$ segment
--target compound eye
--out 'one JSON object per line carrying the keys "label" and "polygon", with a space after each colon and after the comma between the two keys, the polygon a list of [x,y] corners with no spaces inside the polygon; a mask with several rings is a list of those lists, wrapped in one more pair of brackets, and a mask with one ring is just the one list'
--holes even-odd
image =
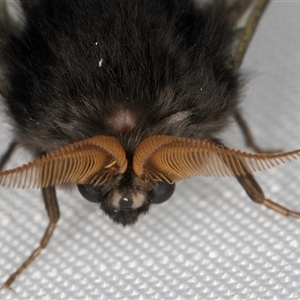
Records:
{"label": "compound eye", "polygon": [[175,183],[171,184],[168,183],[164,181],[160,181],[162,182],[158,182],[156,186],[152,192],[151,193],[151,202],[155,204],[159,204],[164,202],[168,200],[172,195],[175,189]]}
{"label": "compound eye", "polygon": [[80,185],[79,183],[77,186],[80,193],[85,199],[91,202],[96,203],[100,203],[102,200],[104,195],[100,186],[94,186],[90,184]]}

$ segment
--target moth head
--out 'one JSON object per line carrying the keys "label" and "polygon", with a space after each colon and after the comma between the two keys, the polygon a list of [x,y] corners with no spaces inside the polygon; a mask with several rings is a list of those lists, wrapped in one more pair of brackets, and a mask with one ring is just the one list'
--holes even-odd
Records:
{"label": "moth head", "polygon": [[33,187],[42,188],[64,183],[74,183],[78,185],[79,192],[87,200],[99,204],[101,209],[115,222],[124,225],[130,225],[135,223],[140,215],[147,212],[151,204],[163,203],[171,197],[175,188],[175,182],[197,175],[208,176],[242,176],[260,170],[266,169],[296,158],[300,155],[300,150],[276,154],[252,154],[229,149],[211,140],[197,140],[173,136],[152,136],[145,139],[139,144],[135,150],[132,158],[128,159],[124,149],[116,138],[108,136],[97,136],[58,149],[26,165],[10,170],[0,172],[0,186],[27,188]]}
{"label": "moth head", "polygon": [[159,204],[168,200],[172,195],[175,188],[175,184],[170,184],[164,181],[156,182],[150,182],[147,180],[144,181],[136,177],[132,179],[132,175],[125,173],[120,181],[111,188],[107,190],[107,185],[99,186],[95,186],[90,184],[78,185],[78,189],[82,196],[90,202],[99,203],[102,210],[116,223],[122,224],[124,226],[134,224],[140,215],[147,213],[151,204]]}
{"label": "moth head", "polygon": [[156,181],[146,177],[136,175],[132,167],[132,159],[128,159],[127,167],[124,173],[120,172],[108,180],[96,185],[90,183],[82,184],[77,184],[80,194],[88,201],[99,204],[101,209],[116,223],[122,224],[124,226],[134,224],[140,215],[147,213],[151,204],[159,204],[164,202],[172,196],[175,188],[175,184],[164,181]]}

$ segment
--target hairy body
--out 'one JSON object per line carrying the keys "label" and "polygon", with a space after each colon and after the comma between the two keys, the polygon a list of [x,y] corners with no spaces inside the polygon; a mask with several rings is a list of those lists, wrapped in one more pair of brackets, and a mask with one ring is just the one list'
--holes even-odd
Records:
{"label": "hairy body", "polygon": [[3,53],[6,73],[5,77],[10,87],[6,102],[15,124],[17,141],[38,155],[86,138],[98,135],[109,135],[117,137],[129,156],[139,143],[147,136],[162,134],[201,139],[212,136],[224,128],[228,122],[228,118],[237,108],[239,90],[238,77],[231,64],[230,48],[231,44],[231,28],[227,26],[226,11],[214,7],[209,12],[195,8],[192,1],[170,1],[164,0],[145,1],[137,0],[107,1],[82,0],[38,1],[34,5],[31,1],[21,0],[25,14],[24,28],[18,35],[10,38]]}

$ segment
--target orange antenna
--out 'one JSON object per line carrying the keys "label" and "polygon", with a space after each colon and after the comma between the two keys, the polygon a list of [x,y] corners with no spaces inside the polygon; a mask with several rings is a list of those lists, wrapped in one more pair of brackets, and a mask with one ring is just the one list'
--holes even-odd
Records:
{"label": "orange antenna", "polygon": [[148,177],[156,181],[166,180],[168,182],[174,182],[197,175],[208,176],[222,176],[241,175],[271,168],[297,158],[300,154],[300,149],[294,151],[275,154],[253,154],[229,149],[210,140],[198,140],[172,136],[153,136],[146,139],[140,143],[135,152],[133,162],[133,169],[137,176],[144,177]]}
{"label": "orange antenna", "polygon": [[103,184],[118,174],[124,173],[127,167],[127,162],[125,153],[118,140],[113,137],[105,136],[96,136],[58,149],[34,161],[20,167],[0,172],[0,186],[20,188],[43,188],[69,182],[73,183],[84,184],[88,183],[96,185]]}

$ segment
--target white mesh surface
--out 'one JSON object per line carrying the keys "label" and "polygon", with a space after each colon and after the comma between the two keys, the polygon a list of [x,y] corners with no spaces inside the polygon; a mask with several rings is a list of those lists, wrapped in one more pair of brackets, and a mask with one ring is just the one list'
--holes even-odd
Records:
{"label": "white mesh surface", "polygon": [[[100,213],[96,207],[82,199],[75,191],[58,191],[61,216],[57,229],[49,245],[36,260],[13,284],[14,293],[8,290],[0,292],[1,299],[163,299],[300,299],[300,221],[284,217],[250,201],[235,179],[197,178],[178,184],[175,195],[169,202],[152,208],[149,215],[142,218],[136,226],[125,229],[115,225]],[[251,75],[243,107],[245,115],[258,142],[267,148],[278,148],[289,150],[300,147],[300,37],[300,1],[272,2],[264,16],[243,67]],[[47,224],[46,214],[39,191],[2,189],[0,200],[0,281],[4,281],[11,272],[15,270],[37,245]],[[283,167],[260,173],[256,177],[269,198],[289,207],[300,210],[300,179],[299,162],[293,162]],[[224,141],[237,149],[244,148],[240,132],[233,126],[224,136]],[[3,125],[0,138],[2,153],[10,139],[8,125]],[[20,150],[9,167],[23,164],[30,158]]]}

